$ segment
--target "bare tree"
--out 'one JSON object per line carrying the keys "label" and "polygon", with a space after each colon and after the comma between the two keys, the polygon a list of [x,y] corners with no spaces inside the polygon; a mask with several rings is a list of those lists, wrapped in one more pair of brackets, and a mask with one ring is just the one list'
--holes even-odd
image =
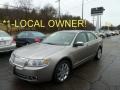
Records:
{"label": "bare tree", "polygon": [[32,4],[32,0],[16,0],[15,5],[17,5],[18,9],[22,9],[26,11],[27,10],[28,12],[31,8]]}
{"label": "bare tree", "polygon": [[41,14],[44,16],[51,18],[52,17],[56,17],[57,13],[56,9],[52,6],[49,4],[48,4],[42,9],[41,10]]}
{"label": "bare tree", "polygon": [[6,9],[8,9],[9,5],[9,3],[5,3],[3,7]]}

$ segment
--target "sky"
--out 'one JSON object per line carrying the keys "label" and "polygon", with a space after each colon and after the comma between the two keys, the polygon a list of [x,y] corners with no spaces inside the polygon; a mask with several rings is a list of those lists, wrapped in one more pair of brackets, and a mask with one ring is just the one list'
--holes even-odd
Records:
{"label": "sky", "polygon": [[[99,7],[103,6],[105,9],[105,10],[102,16],[102,25],[104,25],[108,24],[108,23],[113,25],[116,26],[120,24],[120,0],[84,0],[84,18],[88,20],[92,23],[93,21],[93,17],[91,15],[91,8]],[[65,13],[76,16],[81,16],[81,15],[82,11],[81,13],[82,5],[81,7],[82,3],[82,0],[61,0],[61,13],[65,14]],[[50,4],[57,9],[58,9],[58,3],[56,1],[58,0],[33,0],[32,6],[34,7],[38,7],[42,8],[46,5]],[[0,4],[4,4],[9,3],[9,5],[11,5],[15,6],[15,2],[13,2],[17,0],[0,0]]]}

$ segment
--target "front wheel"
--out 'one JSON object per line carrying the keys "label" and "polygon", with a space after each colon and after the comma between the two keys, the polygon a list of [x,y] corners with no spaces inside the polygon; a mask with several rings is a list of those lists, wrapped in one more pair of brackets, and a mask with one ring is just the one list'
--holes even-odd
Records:
{"label": "front wheel", "polygon": [[102,56],[102,49],[100,47],[98,50],[95,58],[98,60],[100,60]]}
{"label": "front wheel", "polygon": [[54,81],[58,83],[61,83],[65,81],[68,77],[70,73],[70,63],[69,62],[64,60],[65,61],[62,61],[59,63],[57,65],[54,72]]}

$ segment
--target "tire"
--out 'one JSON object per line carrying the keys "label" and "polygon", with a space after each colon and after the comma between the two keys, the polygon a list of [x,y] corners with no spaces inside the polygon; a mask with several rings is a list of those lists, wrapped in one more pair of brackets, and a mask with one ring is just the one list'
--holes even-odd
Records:
{"label": "tire", "polygon": [[65,60],[63,60],[59,62],[56,67],[54,73],[53,78],[56,83],[62,83],[63,82],[69,77],[70,73],[71,70],[69,61]]}
{"label": "tire", "polygon": [[97,60],[101,60],[102,54],[102,48],[99,48],[96,54],[95,59]]}
{"label": "tire", "polygon": [[100,35],[101,38],[104,38],[104,36]]}

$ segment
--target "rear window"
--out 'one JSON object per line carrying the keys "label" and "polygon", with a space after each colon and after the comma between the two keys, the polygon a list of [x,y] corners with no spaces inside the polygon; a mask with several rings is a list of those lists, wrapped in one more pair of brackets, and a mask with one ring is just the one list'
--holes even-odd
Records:
{"label": "rear window", "polygon": [[22,33],[18,34],[18,38],[30,38],[41,37],[45,37],[45,35],[39,32],[20,32]]}
{"label": "rear window", "polygon": [[16,36],[19,38],[26,38],[27,36],[26,37],[26,32],[22,32]]}
{"label": "rear window", "polygon": [[33,35],[36,37],[44,37],[46,36],[42,33],[38,32],[33,32]]}
{"label": "rear window", "polygon": [[8,33],[4,32],[0,32],[0,37],[10,37],[10,35]]}

